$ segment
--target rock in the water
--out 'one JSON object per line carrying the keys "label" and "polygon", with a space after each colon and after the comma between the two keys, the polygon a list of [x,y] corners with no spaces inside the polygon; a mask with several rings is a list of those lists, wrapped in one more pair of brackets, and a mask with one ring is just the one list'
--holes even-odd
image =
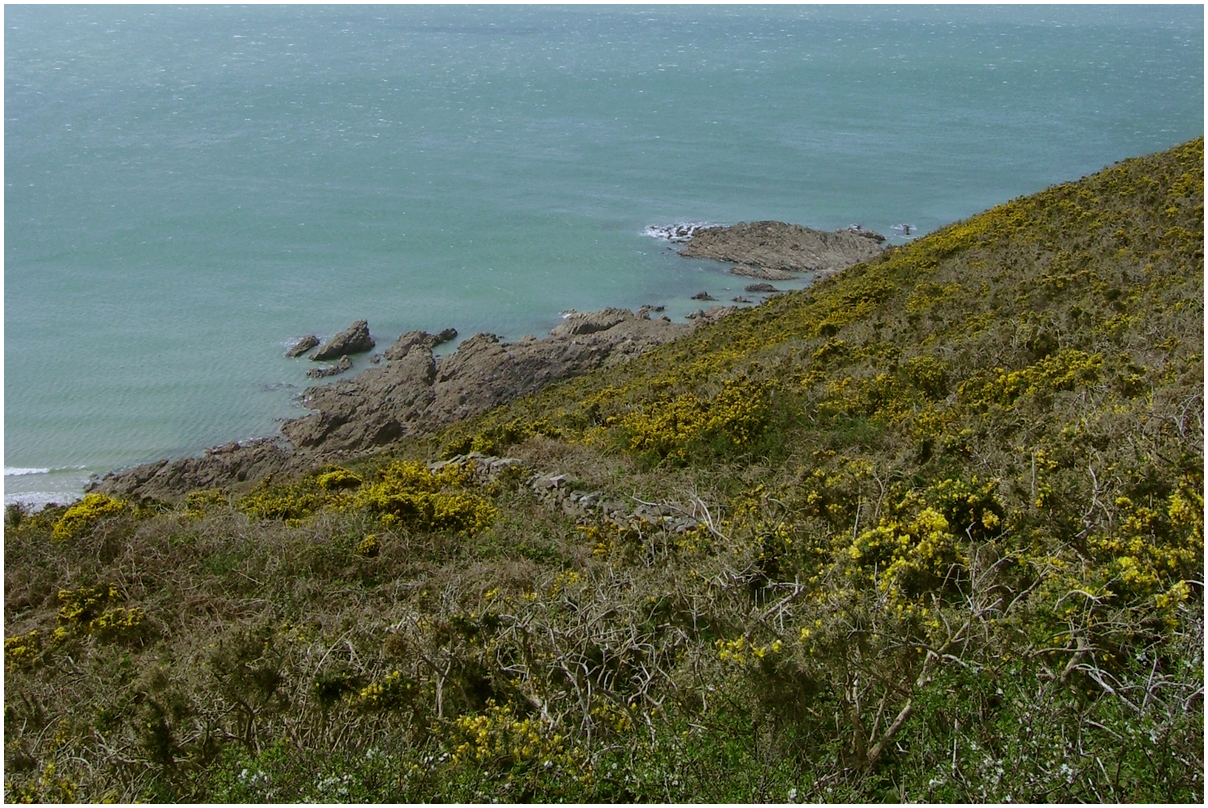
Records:
{"label": "rock in the water", "polygon": [[352,362],[348,356],[344,354],[336,364],[322,368],[315,368],[308,371],[307,376],[311,378],[324,378],[340,374],[352,368]]}
{"label": "rock in the water", "polygon": [[286,352],[286,356],[290,358],[297,358],[313,348],[319,345],[320,342],[316,335],[311,334],[302,338]]}
{"label": "rock in the water", "polygon": [[744,291],[751,293],[777,293],[780,291],[770,283],[759,283],[755,284],[750,284],[744,287]]}
{"label": "rock in the water", "polygon": [[638,317],[644,319],[650,319],[650,315],[653,313],[660,313],[664,311],[665,307],[661,305],[657,305],[645,304],[640,307],[637,313]]}
{"label": "rock in the water", "polygon": [[715,301],[716,299],[711,296],[707,291],[701,291],[691,296],[691,300],[710,301]]}
{"label": "rock in the water", "polygon": [[349,355],[369,351],[374,347],[375,343],[369,332],[367,322],[360,319],[347,329],[335,335],[318,349],[309,359],[317,361],[333,359],[343,355]]}
{"label": "rock in the water", "polygon": [[832,232],[820,231],[798,225],[769,221],[742,223],[728,227],[712,227],[695,230],[687,244],[680,252],[682,256],[732,262],[745,266],[793,272],[838,270],[878,256],[883,248],[884,237],[872,231],[841,230]]}

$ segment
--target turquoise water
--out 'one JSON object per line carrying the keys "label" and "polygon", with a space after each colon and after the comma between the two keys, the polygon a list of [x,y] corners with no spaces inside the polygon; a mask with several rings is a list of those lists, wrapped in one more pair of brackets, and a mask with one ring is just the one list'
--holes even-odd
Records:
{"label": "turquoise water", "polygon": [[831,230],[857,222],[902,241],[893,226],[908,223],[922,233],[1010,199],[1203,134],[1203,7],[416,7],[7,6],[5,16],[5,499],[39,502],[73,497],[90,474],[275,431],[277,419],[302,414],[292,398],[305,387],[308,362],[281,356],[294,338],[312,331],[326,336],[363,317],[383,349],[406,329],[491,331],[512,339],[548,331],[563,310],[664,303],[675,317],[695,308],[687,296],[704,289],[725,300],[745,285],[718,264],[683,260],[641,231],[651,224],[779,219]]}

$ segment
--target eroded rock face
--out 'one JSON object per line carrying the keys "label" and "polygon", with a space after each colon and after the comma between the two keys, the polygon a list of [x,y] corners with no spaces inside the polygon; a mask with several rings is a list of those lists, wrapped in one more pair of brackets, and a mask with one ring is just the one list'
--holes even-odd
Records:
{"label": "eroded rock face", "polygon": [[554,337],[560,337],[593,333],[610,329],[619,324],[635,317],[632,311],[618,308],[608,308],[593,312],[571,312],[549,333]]}
{"label": "eroded rock face", "polygon": [[770,221],[761,221],[730,226],[696,229],[681,252],[681,256],[734,262],[743,266],[790,272],[831,272],[875,257],[883,250],[884,237],[872,231],[858,230],[821,231],[802,226]]}
{"label": "eroded rock face", "polygon": [[355,377],[328,385],[309,388],[302,401],[315,413],[304,417],[287,421],[282,426],[282,432],[296,449],[332,451],[352,449],[369,449],[389,443],[406,433],[408,423],[417,421],[431,404],[434,397],[432,389],[436,368],[435,361],[430,349],[421,345],[413,348],[400,360],[386,362],[366,370]]}
{"label": "eroded rock face", "polygon": [[292,450],[271,438],[225,444],[208,450],[202,456],[160,461],[109,474],[85,489],[129,498],[146,497],[170,501],[192,490],[212,488],[230,488],[252,483],[268,475],[299,468]]}
{"label": "eroded rock face", "polygon": [[341,374],[352,368],[352,362],[348,356],[344,354],[336,364],[327,367],[310,369],[307,373],[308,378],[323,378]]}
{"label": "eroded rock face", "polygon": [[372,368],[351,379],[308,390],[302,402],[315,413],[283,424],[282,431],[299,450],[357,452],[375,448],[405,435],[428,434],[461,419],[489,410],[561,379],[624,360],[689,331],[691,326],[644,318],[621,308],[573,316],[558,325],[546,339],[504,343],[497,335],[481,333],[469,338],[437,365],[425,341],[410,339],[403,357],[386,361],[381,367]]}
{"label": "eroded rock face", "polygon": [[366,320],[358,320],[347,329],[338,333],[318,348],[316,352],[309,359],[319,361],[334,359],[344,355],[350,355],[370,351],[376,345],[369,332]]}
{"label": "eroded rock face", "polygon": [[416,330],[404,333],[382,356],[388,360],[395,360],[403,358],[413,347],[422,346],[431,349],[438,345],[458,337],[456,329],[448,328],[435,335],[424,331]]}

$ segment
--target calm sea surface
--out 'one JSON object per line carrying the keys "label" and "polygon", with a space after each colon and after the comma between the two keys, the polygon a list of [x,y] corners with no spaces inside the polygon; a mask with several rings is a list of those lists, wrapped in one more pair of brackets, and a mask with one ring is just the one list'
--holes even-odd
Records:
{"label": "calm sea surface", "polygon": [[8,6],[4,10],[4,481],[6,502],[72,499],[90,474],[275,431],[277,419],[303,414],[292,400],[306,385],[307,360],[285,360],[283,350],[305,332],[328,335],[364,317],[383,350],[406,329],[491,331],[512,339],[548,331],[564,310],[663,303],[677,317],[694,308],[687,296],[704,289],[725,300],[745,285],[716,264],[683,260],[642,230],[651,224],[779,219],[833,230],[856,222],[902,241],[898,224],[926,232],[1012,198],[1204,134],[1203,7],[1019,7],[317,7]]}

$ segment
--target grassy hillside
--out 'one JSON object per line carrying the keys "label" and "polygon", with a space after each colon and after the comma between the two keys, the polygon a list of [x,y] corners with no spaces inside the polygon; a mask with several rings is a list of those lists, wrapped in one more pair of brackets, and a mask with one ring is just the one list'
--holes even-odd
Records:
{"label": "grassy hillside", "polygon": [[[1201,801],[1203,797],[1203,140],[988,210],[821,283],[729,317],[618,368],[565,383],[395,452],[264,484],[246,496],[199,490],[178,506],[94,497],[32,515],[9,508],[5,528],[5,796],[7,800],[458,801]],[[464,458],[471,451],[520,462]]]}

